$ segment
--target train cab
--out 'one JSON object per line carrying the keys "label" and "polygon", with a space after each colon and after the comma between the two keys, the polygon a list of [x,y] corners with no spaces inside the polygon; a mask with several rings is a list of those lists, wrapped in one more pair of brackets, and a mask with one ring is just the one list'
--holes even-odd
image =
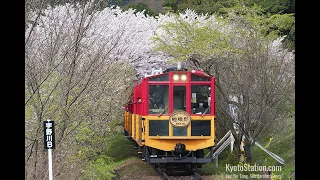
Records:
{"label": "train cab", "polygon": [[134,139],[142,150],[145,161],[149,163],[193,163],[200,164],[212,162],[212,158],[204,158],[204,149],[213,147],[215,136],[215,103],[214,78],[205,74],[201,71],[189,70],[181,68],[170,68],[160,73],[147,76],[135,85],[134,91],[125,111],[124,127],[126,134]]}

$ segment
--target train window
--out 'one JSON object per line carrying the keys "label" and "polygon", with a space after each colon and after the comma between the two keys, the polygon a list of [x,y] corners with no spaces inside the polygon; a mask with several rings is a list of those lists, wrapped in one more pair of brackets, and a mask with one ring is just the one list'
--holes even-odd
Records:
{"label": "train window", "polygon": [[193,120],[195,121],[191,121],[191,136],[202,136],[200,135],[206,136],[210,136],[211,134],[211,121],[209,120]]}
{"label": "train window", "polygon": [[173,127],[173,136],[187,136],[187,127]]}
{"label": "train window", "polygon": [[149,136],[155,136],[159,135],[160,136],[169,136],[169,120],[149,120]]}
{"label": "train window", "polygon": [[150,81],[169,81],[169,75],[167,74],[163,75],[162,75],[154,77],[150,77],[149,80]]}
{"label": "train window", "polygon": [[191,110],[192,114],[200,114],[204,113],[206,114],[210,114],[210,110],[211,110],[210,106],[211,100],[211,86],[209,85],[192,85],[191,88]]}
{"label": "train window", "polygon": [[184,86],[174,86],[173,89],[173,98],[174,110],[181,110],[186,111],[186,87]]}
{"label": "train window", "polygon": [[162,113],[163,114],[167,114],[168,112],[168,92],[169,86],[167,85],[149,85],[149,114],[158,114]]}
{"label": "train window", "polygon": [[209,77],[205,77],[197,75],[191,74],[191,81],[211,81],[211,78]]}

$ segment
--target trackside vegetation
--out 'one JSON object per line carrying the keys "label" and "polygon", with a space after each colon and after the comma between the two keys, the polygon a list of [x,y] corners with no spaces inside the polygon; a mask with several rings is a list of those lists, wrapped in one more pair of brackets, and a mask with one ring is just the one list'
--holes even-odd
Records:
{"label": "trackside vegetation", "polygon": [[[275,171],[271,173],[274,177],[273,180],[287,179],[286,180],[294,179],[295,167],[295,123],[293,118],[286,118],[278,121],[279,123],[277,127],[273,131],[268,133],[262,137],[259,141],[262,146],[279,156],[285,160],[285,165],[282,165],[271,157],[257,146],[254,146],[253,152],[255,156],[251,165],[267,166],[281,166],[281,171]],[[235,148],[235,151],[231,153],[229,148],[225,148],[227,149],[219,156],[219,163],[217,169],[215,162],[204,165],[200,170],[203,174],[215,174],[212,176],[225,177],[228,175],[237,174],[246,174],[250,176],[250,174],[261,174],[264,172],[244,172],[238,171],[232,172],[225,166],[238,166],[236,165],[244,166],[244,164],[239,163],[237,156],[238,151]]]}
{"label": "trackside vegetation", "polygon": [[123,133],[118,133],[111,138],[109,142],[109,147],[106,153],[100,155],[96,157],[96,159],[89,162],[84,173],[84,176],[86,180],[93,179],[102,180],[115,178],[117,177],[121,177],[121,179],[138,179],[143,176],[157,176],[156,172],[152,168],[151,166],[143,162],[139,156],[136,149],[134,149],[134,144],[130,141],[124,137]]}
{"label": "trackside vegetation", "polygon": [[[136,149],[133,148],[134,144],[124,137],[122,133],[118,133],[111,138],[109,142],[109,147],[107,152],[98,156],[95,160],[90,161],[84,173],[85,179],[111,179],[117,177],[121,177],[121,179],[128,179],[133,178],[157,176],[156,172],[152,169],[151,165],[146,164],[140,159]],[[273,180],[287,179],[289,180],[294,178],[295,166],[295,126],[293,118],[281,119],[279,126],[267,135],[263,136],[260,140],[260,144],[272,152],[283,158],[285,161],[285,165],[282,165],[275,160],[257,146],[254,147],[254,159],[251,165],[268,166],[281,166],[281,170],[279,171],[272,172]],[[262,174],[266,172],[257,171],[253,172],[239,171],[230,172],[227,166],[244,166],[244,164],[239,163],[237,156],[238,152],[236,146],[234,151],[230,153],[230,148],[226,148],[219,156],[218,167],[216,167],[216,162],[203,165],[200,171],[203,175],[211,177],[214,179],[224,179],[228,176],[228,179],[239,179],[240,175]],[[246,167],[250,167],[248,163]]]}

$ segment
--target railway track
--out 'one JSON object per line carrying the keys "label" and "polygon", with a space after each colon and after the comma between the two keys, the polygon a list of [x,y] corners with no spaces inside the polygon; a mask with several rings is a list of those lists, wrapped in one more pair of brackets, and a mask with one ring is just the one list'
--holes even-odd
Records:
{"label": "railway track", "polygon": [[159,167],[155,168],[155,169],[158,175],[164,180],[201,180],[203,179],[201,175],[196,171],[198,170],[194,171],[180,169],[179,170],[175,169],[173,171],[170,169],[163,169]]}
{"label": "railway track", "polygon": [[156,172],[160,175],[163,180],[170,180],[169,176],[163,171],[162,170],[159,166],[157,169],[156,167]]}

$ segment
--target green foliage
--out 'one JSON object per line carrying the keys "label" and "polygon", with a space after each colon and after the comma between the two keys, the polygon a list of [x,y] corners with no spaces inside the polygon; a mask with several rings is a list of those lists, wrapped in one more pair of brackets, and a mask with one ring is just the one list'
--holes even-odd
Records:
{"label": "green foliage", "polygon": [[90,160],[96,159],[97,158],[102,154],[109,149],[109,141],[112,137],[111,135],[109,136],[105,136],[93,131],[92,127],[86,122],[82,122],[77,126],[77,130],[74,135],[74,140],[77,145],[78,145],[79,149],[78,153],[76,156],[77,159],[85,161]]}
{"label": "green foliage", "polygon": [[92,137],[94,134],[94,132],[89,128],[89,124],[86,122],[81,122],[77,129],[75,140],[76,142],[80,144],[83,143],[92,141]]}
{"label": "green foliage", "polygon": [[227,0],[229,1],[221,0],[186,0],[182,1],[175,3],[177,6],[177,10],[171,6],[174,12],[182,12],[188,9],[194,10],[199,14],[216,14],[219,16],[228,14],[228,12],[236,11],[236,14],[245,15],[249,16],[253,13],[260,16],[262,21],[260,22],[256,22],[262,29],[266,34],[264,35],[273,35],[282,36],[286,36],[283,42],[284,47],[290,50],[295,50],[295,24],[294,20],[295,6],[295,0],[286,0],[282,1],[274,0]]}
{"label": "green foliage", "polygon": [[137,155],[133,147],[133,146],[132,142],[131,142],[122,135],[124,134],[117,134],[111,138],[108,145],[108,149],[106,153],[105,152],[106,156],[113,157],[115,161],[120,161]]}
{"label": "green foliage", "polygon": [[198,13],[201,14],[201,13],[205,14],[209,14],[218,13],[220,9],[220,8],[227,7],[232,7],[234,4],[236,0],[181,0],[177,5],[178,11],[182,12],[186,10],[186,9],[190,9],[194,10]]}
{"label": "green foliage", "polygon": [[274,40],[278,37],[282,36],[286,36],[284,39],[284,47],[290,50],[294,50],[295,34],[295,20],[294,14],[276,14],[272,15],[264,13],[264,9],[262,7],[255,4],[252,6],[243,6],[238,3],[236,5],[230,8],[222,8],[221,10],[224,17],[230,22],[239,22],[237,23],[244,27],[249,27],[264,36],[270,39],[270,40]]}
{"label": "green foliage", "polygon": [[[276,154],[285,160],[285,165],[280,164],[257,146],[254,146],[254,157],[252,165],[256,164],[268,166],[274,166],[281,165],[281,171],[272,172],[273,175],[281,176],[283,180],[284,179],[292,179],[291,175],[295,170],[295,130],[294,119],[291,118],[287,119],[283,119],[280,121],[281,123],[273,132],[260,138],[259,143],[265,147],[266,145],[270,144],[267,149]],[[230,174],[230,172],[226,170],[226,164],[231,165],[229,166],[244,165],[243,163],[239,163],[238,158],[238,154],[236,150],[231,153],[228,149],[224,150],[219,157],[219,165],[217,169],[215,165],[215,161],[211,163],[206,164],[199,170],[203,173],[207,175],[216,174]],[[258,174],[262,172],[254,172],[249,171],[245,172],[238,171],[240,172],[232,172],[232,174],[252,174],[250,173]],[[269,141],[271,136],[273,138],[271,142]]]}
{"label": "green foliage", "polygon": [[100,180],[111,179],[113,176],[114,178],[113,169],[114,167],[112,163],[114,162],[114,159],[105,155],[102,155],[97,158],[97,159],[90,161],[87,165],[83,175],[84,175],[84,179],[95,179]]}
{"label": "green foliage", "polygon": [[128,9],[131,8],[136,10],[136,12],[141,12],[143,11],[145,15],[154,16],[158,14],[156,13],[150,8],[149,7],[148,5],[142,2],[139,2],[141,3],[127,5],[124,9]]}
{"label": "green foliage", "polygon": [[[175,58],[174,61],[184,61],[196,56],[199,58],[204,58],[204,59],[225,54],[231,52],[238,51],[229,43],[231,38],[232,38],[230,34],[223,33],[218,29],[211,28],[210,24],[200,24],[200,22],[196,21],[193,23],[189,23],[177,16],[176,17],[175,22],[169,22],[161,26],[165,33],[165,35],[161,35],[157,34],[153,39],[156,43],[155,50],[164,52]],[[243,28],[238,28],[238,32],[242,33],[242,37],[248,33],[248,27],[253,31],[257,31],[258,25],[262,23],[263,18],[255,13],[259,12],[255,9],[245,8],[238,7],[230,9],[224,9],[228,12],[234,12],[230,13],[224,18],[216,19],[220,21],[218,25],[214,25],[221,27],[222,30],[225,27],[230,23],[237,23],[238,26]],[[235,17],[237,22],[234,22]],[[169,35],[169,38],[165,37]]]}
{"label": "green foliage", "polygon": [[222,29],[230,24],[236,25],[238,27],[233,29],[234,33],[230,34],[222,33],[220,30],[211,28],[210,25],[201,25],[196,21],[190,24],[177,16],[175,22],[170,22],[161,26],[161,27],[165,32],[166,36],[171,36],[172,38],[166,39],[162,36],[158,34],[152,39],[159,43],[156,46],[156,50],[164,52],[175,58],[174,61],[188,60],[191,57],[195,55],[204,58],[208,58],[225,54],[229,52],[233,52],[240,51],[234,45],[230,44],[230,40],[236,36],[235,33],[238,33],[237,37],[243,38],[248,36],[248,35],[257,39],[264,39],[266,44],[285,34],[281,33],[289,29],[294,29],[294,20],[293,16],[288,14],[280,15],[279,14],[268,17],[263,13],[263,9],[259,6],[255,5],[251,6],[244,6],[239,3],[230,8],[221,8],[222,18],[216,18],[219,23],[220,29]]}
{"label": "green foliage", "polygon": [[152,39],[157,42],[155,50],[165,52],[174,57],[174,61],[184,61],[189,59],[195,55],[203,57],[208,57],[214,54],[219,54],[227,52],[225,51],[230,51],[230,47],[227,42],[226,36],[217,30],[205,25],[199,26],[199,22],[197,22],[190,24],[187,22],[176,16],[176,22],[168,22],[160,27],[166,32],[164,33],[168,35],[173,39],[168,40],[161,36],[157,35]]}
{"label": "green foliage", "polygon": [[127,3],[131,0],[107,0],[110,1],[109,4],[110,5],[121,6],[125,6],[127,4],[129,4]]}
{"label": "green foliage", "polygon": [[212,163],[204,164],[200,170],[203,174],[207,175],[218,174],[228,174],[231,172],[227,172],[226,169],[226,164],[228,164],[232,166],[236,166],[239,162],[238,157],[238,153],[236,149],[232,152],[231,153],[229,148],[226,148],[218,157],[218,167],[216,167],[216,159],[214,159]]}
{"label": "green foliage", "polygon": [[270,144],[267,149],[276,154],[285,160],[285,165],[280,164],[257,146],[255,146],[253,150],[255,155],[253,160],[258,163],[263,165],[270,166],[281,165],[282,167],[281,172],[273,172],[274,175],[281,175],[282,179],[291,179],[291,175],[295,170],[295,121],[292,117],[287,119],[283,119],[279,120],[281,122],[276,129],[275,127],[273,132],[261,139],[260,143],[264,146],[268,144],[270,136],[273,138]]}
{"label": "green foliage", "polygon": [[163,4],[161,5],[164,7],[170,8],[171,11],[176,12],[178,7],[177,8],[178,1],[176,0],[164,0]]}
{"label": "green foliage", "polygon": [[279,35],[281,31],[291,29],[291,28],[294,24],[294,18],[293,14],[285,14],[283,15],[277,14],[271,16],[266,19],[267,23],[265,24],[268,26],[264,28],[272,30],[277,31]]}
{"label": "green foliage", "polygon": [[[191,9],[200,14],[210,14],[225,15],[226,13],[225,8],[231,8],[235,9],[238,7],[247,7],[251,8],[260,7],[260,13],[267,17],[274,15],[288,15],[288,17],[275,17],[279,20],[276,21],[284,21],[285,27],[276,27],[274,24],[272,28],[264,32],[268,32],[277,31],[278,35],[287,35],[283,41],[284,47],[290,50],[295,50],[295,24],[291,22],[294,18],[295,10],[295,0],[237,0],[164,0],[162,5],[167,12],[175,12],[173,13],[183,12],[187,9]],[[139,11],[145,10],[145,14],[153,15],[154,17],[157,13],[146,5],[147,4],[142,3],[130,5],[128,7],[136,9]],[[110,1],[119,5],[125,5],[124,0],[116,0],[118,1]],[[270,20],[276,18],[274,17],[270,17]],[[260,24],[263,26],[266,24]],[[121,3],[117,2],[121,1]],[[269,27],[268,25],[265,26]]]}
{"label": "green foliage", "polygon": [[[177,10],[182,12],[183,11],[184,11],[188,8],[196,11],[197,13],[212,14],[214,13],[219,14],[223,13],[220,8],[230,8],[236,5],[236,4],[240,4],[246,6],[250,6],[257,5],[261,6],[265,14],[278,14],[295,13],[295,0],[280,0],[282,1],[276,0],[181,0],[176,2],[175,0],[166,0],[169,2],[175,2],[174,4],[177,6]],[[171,3],[166,3],[169,4]]]}
{"label": "green foliage", "polygon": [[284,40],[283,41],[284,47],[290,50],[294,50],[295,48],[295,19],[294,14],[285,14],[279,15],[281,14],[274,14],[276,15],[272,15],[266,19],[265,30],[264,30],[266,34],[273,33],[279,36],[286,36]]}
{"label": "green foliage", "polygon": [[[134,149],[132,143],[121,134],[116,134],[110,137],[108,141],[108,147],[106,151],[98,153],[99,152],[94,151],[88,147],[82,149],[77,155],[75,159],[82,161],[86,161],[86,167],[83,175],[85,179],[110,179],[114,176],[113,172],[116,167],[120,166],[133,158],[136,158],[137,154]],[[85,126],[84,128],[79,128],[84,132],[88,132],[88,130]],[[82,139],[86,139],[85,137]]]}
{"label": "green foliage", "polygon": [[247,1],[249,5],[256,4],[262,7],[266,13],[277,14],[294,13],[295,11],[295,0],[251,0]]}
{"label": "green foliage", "polygon": [[125,159],[115,163],[115,169],[121,178],[121,179],[150,179],[148,178],[149,176],[151,180],[152,175],[153,177],[158,176],[156,172],[152,167],[151,165],[146,163],[141,160],[141,158],[135,157],[132,157]]}

